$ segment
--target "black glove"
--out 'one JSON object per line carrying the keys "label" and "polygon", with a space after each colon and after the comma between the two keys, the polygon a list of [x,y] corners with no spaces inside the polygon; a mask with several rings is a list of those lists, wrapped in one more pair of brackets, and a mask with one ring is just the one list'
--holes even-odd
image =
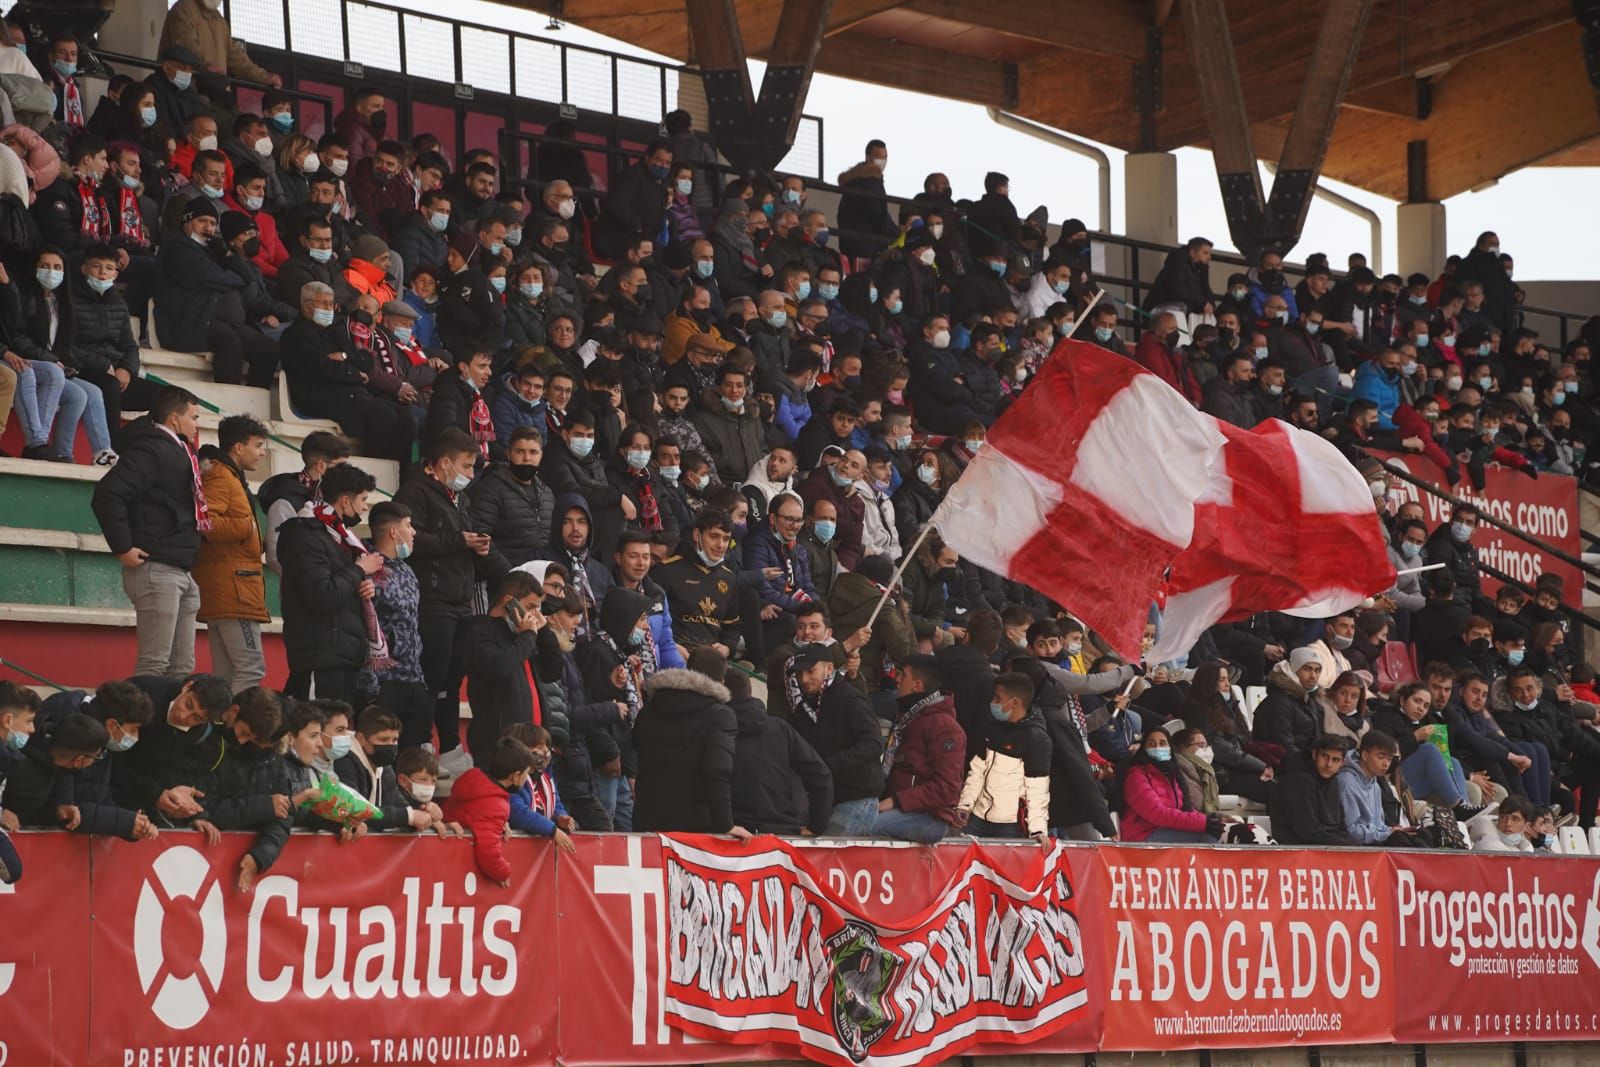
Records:
{"label": "black glove", "polygon": [[1532,479],[1537,480],[1538,476],[1538,470],[1530,463],[1519,468],[1521,473]]}
{"label": "black glove", "polygon": [[1206,816],[1206,833],[1213,837],[1219,838],[1222,836],[1225,824],[1221,816],[1215,813],[1211,813]]}

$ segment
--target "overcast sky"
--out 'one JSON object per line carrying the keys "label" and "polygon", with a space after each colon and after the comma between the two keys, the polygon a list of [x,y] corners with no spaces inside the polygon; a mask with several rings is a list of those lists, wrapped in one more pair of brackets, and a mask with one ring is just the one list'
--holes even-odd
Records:
{"label": "overcast sky", "polygon": [[[821,74],[814,77],[805,112],[824,117],[826,180],[860,160],[865,141],[876,136],[889,143],[890,158],[885,180],[891,194],[914,195],[927,172],[940,169],[950,175],[956,197],[981,195],[984,172],[1001,169],[1011,178],[1011,196],[1023,214],[1044,203],[1054,223],[1072,215],[1099,229],[1096,166],[1092,161],[992,123],[981,107]],[[1462,194],[1446,202],[1450,252],[1465,252],[1482,229],[1498,230],[1504,249],[1515,256],[1518,280],[1600,280],[1600,256],[1594,253],[1600,229],[1600,168],[1535,168],[1518,171],[1484,192]],[[1179,149],[1179,237],[1202,234],[1232,249],[1210,153],[1195,149]],[[1371,229],[1363,217],[1318,200],[1312,206],[1302,240],[1289,258],[1300,260],[1313,251],[1326,252],[1337,268],[1351,251],[1371,252]],[[448,12],[464,19],[643,57],[651,53],[569,24],[556,33],[546,32],[547,17],[478,0],[453,0]],[[1378,212],[1384,230],[1382,260],[1388,270],[1395,268],[1395,202],[1330,180],[1326,185]],[[1112,164],[1112,231],[1123,231],[1122,155],[1118,149],[1106,148]],[[395,0],[400,5],[437,14],[433,0]],[[1592,108],[1594,101],[1585,97],[1571,106]],[[757,88],[761,65],[752,63]],[[1271,178],[1263,172],[1263,188],[1269,190]]]}

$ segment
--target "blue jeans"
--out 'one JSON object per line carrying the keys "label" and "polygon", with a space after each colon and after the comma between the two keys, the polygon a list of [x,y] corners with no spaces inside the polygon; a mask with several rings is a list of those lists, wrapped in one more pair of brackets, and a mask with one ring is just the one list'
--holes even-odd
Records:
{"label": "blue jeans", "polygon": [[1217,839],[1202,831],[1185,831],[1168,828],[1156,828],[1145,841],[1152,843],[1193,844],[1215,844]]}
{"label": "blue jeans", "polygon": [[878,800],[871,798],[863,798],[839,803],[833,809],[826,830],[828,834],[836,836],[865,837],[871,834],[878,815]]}
{"label": "blue jeans", "polygon": [[1541,742],[1511,741],[1510,746],[1514,752],[1528,757],[1532,762],[1528,770],[1522,773],[1521,779],[1529,800],[1540,806],[1547,806],[1551,803],[1552,785],[1552,774],[1548,749]]}
{"label": "blue jeans", "polygon": [[614,831],[627,832],[632,831],[632,817],[634,808],[633,795],[626,778],[622,776],[611,776],[595,773],[596,796],[612,819]]}
{"label": "blue jeans", "polygon": [[886,811],[877,812],[870,831],[872,836],[925,844],[931,844],[942,840],[948,829],[948,823],[929,812],[909,812],[893,808]]}
{"label": "blue jeans", "polygon": [[52,449],[56,454],[69,457],[73,455],[76,433],[81,420],[92,451],[97,454],[111,448],[103,395],[98,388],[77,378],[66,378],[62,392],[59,413],[51,439]]}
{"label": "blue jeans", "polygon": [[1454,807],[1465,802],[1467,797],[1465,778],[1459,760],[1452,759],[1450,765],[1446,767],[1444,757],[1436,747],[1430,744],[1422,744],[1401,762],[1402,770],[1414,796],[1424,799],[1432,799],[1447,806]]}
{"label": "blue jeans", "polygon": [[13,406],[22,422],[25,448],[45,445],[49,441],[51,427],[55,419],[60,402],[66,376],[60,365],[52,362],[29,360],[25,369],[18,376],[18,383]]}

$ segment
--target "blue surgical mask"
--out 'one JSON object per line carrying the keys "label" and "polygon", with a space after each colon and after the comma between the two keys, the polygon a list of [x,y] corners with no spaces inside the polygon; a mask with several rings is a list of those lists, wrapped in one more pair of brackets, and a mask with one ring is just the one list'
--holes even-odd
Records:
{"label": "blue surgical mask", "polygon": [[815,245],[819,247],[828,245],[831,235],[830,229],[822,228],[815,231],[811,239]]}
{"label": "blue surgical mask", "polygon": [[1095,338],[1102,342],[1109,341],[1114,335],[1114,328],[1110,327],[1095,327],[1094,332]]}
{"label": "blue surgical mask", "polygon": [[317,326],[328,327],[332,325],[335,317],[335,313],[333,309],[317,308],[313,310],[313,320]]}
{"label": "blue surgical mask", "polygon": [[1003,261],[986,261],[989,268],[996,276],[1004,276],[1006,269],[1006,263]]}
{"label": "blue surgical mask", "polygon": [[876,286],[869,284],[869,303],[876,303],[879,297],[879,292]]}
{"label": "blue surgical mask", "polygon": [[342,758],[351,752],[353,741],[353,735],[347,734],[333,737],[330,746],[330,757],[335,760]]}
{"label": "blue surgical mask", "polygon": [[1489,343],[1485,342],[1479,345],[1477,349],[1477,354],[1481,357],[1487,357],[1491,351],[1491,347]]}
{"label": "blue surgical mask", "polygon": [[152,106],[150,107],[144,107],[140,109],[140,114],[142,125],[147,128],[155,125],[158,117],[158,113],[156,108]]}
{"label": "blue surgical mask", "polygon": [[713,275],[715,268],[715,264],[714,260],[697,260],[695,264],[695,271],[698,277],[704,279],[709,278]]}
{"label": "blue surgical mask", "polygon": [[193,75],[191,71],[176,71],[171,79],[172,83],[180,92],[188,89],[192,83]]}
{"label": "blue surgical mask", "polygon": [[543,283],[524,283],[519,286],[519,290],[523,296],[530,300],[536,300],[541,297],[544,290]]}
{"label": "blue surgical mask", "polygon": [[1451,536],[1455,541],[1463,543],[1470,541],[1475,527],[1464,523],[1451,523]]}
{"label": "blue surgical mask", "polygon": [[651,453],[647,450],[628,450],[625,454],[626,464],[633,470],[642,470],[648,465]]}
{"label": "blue surgical mask", "polygon": [[513,247],[519,246],[523,236],[523,230],[521,227],[509,228],[506,235],[506,243]]}
{"label": "blue surgical mask", "polygon": [[890,315],[899,315],[903,309],[903,299],[897,298],[893,304],[889,308]]}
{"label": "blue surgical mask", "polygon": [[115,279],[105,279],[90,277],[85,279],[89,287],[97,293],[102,295],[109,291],[115,283]]}
{"label": "blue surgical mask", "polygon": [[498,294],[503,294],[506,288],[506,278],[503,276],[493,276],[488,279],[489,286]]}
{"label": "blue surgical mask", "polygon": [[334,254],[332,249],[309,248],[308,253],[311,259],[320,264],[324,264],[330,262],[333,258]]}
{"label": "blue surgical mask", "polygon": [[1065,294],[1070,287],[1070,283],[1066,281],[1057,281],[1051,284],[1054,292],[1059,295]]}
{"label": "blue surgical mask", "polygon": [[658,468],[658,472],[665,481],[669,484],[677,484],[681,473],[681,466],[662,466]]}
{"label": "blue surgical mask", "polygon": [[580,459],[587,458],[592,452],[594,445],[594,437],[574,437],[569,441],[568,446],[573,455]]}
{"label": "blue surgical mask", "polygon": [[811,283],[807,280],[799,283],[796,290],[796,295],[797,299],[802,301],[808,298],[811,292]]}
{"label": "blue surgical mask", "polygon": [[642,647],[645,643],[645,635],[644,631],[636,629],[629,634],[629,644],[633,647]]}
{"label": "blue surgical mask", "polygon": [[791,188],[783,190],[783,199],[786,203],[798,205],[801,201],[801,196],[799,191]]}
{"label": "blue surgical mask", "polygon": [[1002,703],[991,701],[989,708],[991,716],[997,721],[1003,722],[1009,720],[1009,714],[1006,712]]}
{"label": "blue surgical mask", "polygon": [[399,543],[395,546],[396,558],[403,561],[407,559],[411,556],[414,546],[410,543]]}
{"label": "blue surgical mask", "polygon": [[787,313],[785,309],[778,309],[768,313],[765,317],[765,321],[775,329],[780,329],[786,325],[787,319]]}
{"label": "blue surgical mask", "polygon": [[19,731],[11,731],[6,738],[6,744],[8,748],[14,751],[18,751],[24,748],[28,741],[30,736]]}
{"label": "blue surgical mask", "polygon": [[937,469],[924,465],[920,465],[917,469],[917,475],[920,481],[928,485],[933,485],[937,478]]}
{"label": "blue surgical mask", "polygon": [[1168,748],[1160,749],[1147,749],[1145,750],[1151,759],[1157,762],[1164,763],[1169,762],[1172,757],[1172,750]]}
{"label": "blue surgical mask", "polygon": [[824,545],[830,543],[836,533],[837,525],[834,520],[817,520],[813,525],[813,530],[818,541]]}
{"label": "blue surgical mask", "polygon": [[408,326],[394,327],[393,334],[398,343],[405,345],[410,344],[413,334],[413,328]]}
{"label": "blue surgical mask", "polygon": [[429,218],[429,223],[432,230],[436,232],[443,232],[448,228],[449,222],[449,214],[435,211],[430,213]]}
{"label": "blue surgical mask", "polygon": [[73,77],[77,72],[77,64],[73,62],[60,60],[52,61],[52,66],[57,73],[64,79]]}
{"label": "blue surgical mask", "polygon": [[1403,557],[1408,560],[1415,560],[1421,556],[1422,546],[1412,542],[1402,542],[1400,547]]}
{"label": "blue surgical mask", "polygon": [[502,254],[504,247],[504,242],[495,242],[487,246],[487,250],[490,255],[497,257]]}
{"label": "blue surgical mask", "polygon": [[1485,375],[1476,380],[1481,390],[1490,391],[1492,384],[1492,376]]}
{"label": "blue surgical mask", "polygon": [[452,490],[459,492],[465,490],[471,483],[471,476],[459,473],[452,477],[449,486]]}
{"label": "blue surgical mask", "polygon": [[657,181],[662,181],[668,176],[668,167],[651,164],[647,164],[648,173]]}
{"label": "blue surgical mask", "polygon": [[1416,334],[1415,343],[1417,348],[1422,348],[1427,347],[1431,338],[1426,332]]}
{"label": "blue surgical mask", "polygon": [[1570,394],[1576,394],[1579,390],[1579,383],[1576,381],[1565,381],[1562,387],[1564,392]]}
{"label": "blue surgical mask", "polygon": [[65,277],[62,269],[45,268],[41,267],[37,269],[35,274],[38,284],[47,290],[54,290],[59,287]]}
{"label": "blue surgical mask", "polygon": [[1507,661],[1513,667],[1521,665],[1525,657],[1525,649],[1512,649],[1507,651]]}
{"label": "blue surgical mask", "polygon": [[980,449],[984,443],[984,439],[964,439],[963,444],[969,453],[976,454]]}
{"label": "blue surgical mask", "polygon": [[273,114],[271,118],[274,124],[282,131],[286,132],[293,129],[295,119],[292,112],[285,111]]}
{"label": "blue surgical mask", "polygon": [[1554,406],[1559,407],[1564,404],[1566,397],[1566,391],[1558,391],[1553,394],[1551,402]]}
{"label": "blue surgical mask", "polygon": [[830,476],[836,485],[842,487],[847,487],[853,484],[853,480],[847,476],[842,476],[839,472],[837,465],[830,470]]}
{"label": "blue surgical mask", "polygon": [[115,740],[109,740],[106,747],[108,752],[119,753],[129,751],[137,743],[138,737],[130,734],[125,733],[122,737]]}
{"label": "blue surgical mask", "polygon": [[691,194],[693,186],[692,179],[678,179],[674,185],[678,194],[686,197]]}
{"label": "blue surgical mask", "polygon": [[701,549],[697,548],[695,552],[700,562],[707,568],[716,568],[722,561],[713,559],[705,552]]}
{"label": "blue surgical mask", "polygon": [[138,178],[131,175],[125,174],[121,176],[121,181],[124,187],[131,190],[136,190],[139,186],[140,182]]}
{"label": "blue surgical mask", "polygon": [[821,299],[831,302],[837,298],[839,294],[839,285],[827,283],[821,283],[818,288],[818,294]]}

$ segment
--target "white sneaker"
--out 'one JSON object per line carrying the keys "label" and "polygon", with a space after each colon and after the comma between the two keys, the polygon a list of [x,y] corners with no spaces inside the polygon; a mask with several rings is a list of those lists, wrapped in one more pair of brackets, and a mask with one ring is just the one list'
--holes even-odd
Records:
{"label": "white sneaker", "polygon": [[107,467],[114,466],[120,458],[114,450],[107,449],[99,452],[95,455],[93,461],[94,465]]}
{"label": "white sneaker", "polygon": [[463,775],[474,766],[473,761],[465,749],[459,747],[446,753],[440,757],[441,777],[447,772],[452,778]]}

